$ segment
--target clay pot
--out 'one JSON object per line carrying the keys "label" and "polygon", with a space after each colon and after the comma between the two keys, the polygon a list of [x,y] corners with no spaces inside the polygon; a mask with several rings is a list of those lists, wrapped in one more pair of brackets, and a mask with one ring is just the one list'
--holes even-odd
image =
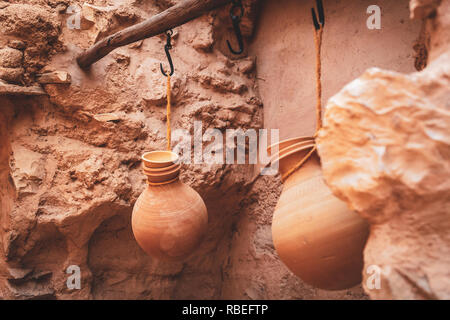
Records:
{"label": "clay pot", "polygon": [[132,215],[132,228],[136,241],[145,252],[156,259],[168,261],[181,261],[187,258],[199,245],[206,231],[208,220],[206,207],[200,195],[190,187],[179,180],[180,166],[177,162],[179,156],[169,151],[156,151],[147,153],[142,156],[144,173],[148,179],[148,185],[138,199],[134,207]]}
{"label": "clay pot", "polygon": [[[339,290],[353,287],[361,282],[363,265],[363,250],[368,236],[369,228],[368,223],[358,215],[350,210],[345,203],[333,195],[331,191],[324,182],[318,155],[314,152],[310,158],[284,181],[283,189],[274,213],[272,225],[272,235],[275,248],[281,260],[292,272],[306,282],[319,288],[330,290]],[[312,150],[312,145],[310,144],[287,152],[280,151],[272,161],[279,161],[279,169],[282,174],[287,172]]]}

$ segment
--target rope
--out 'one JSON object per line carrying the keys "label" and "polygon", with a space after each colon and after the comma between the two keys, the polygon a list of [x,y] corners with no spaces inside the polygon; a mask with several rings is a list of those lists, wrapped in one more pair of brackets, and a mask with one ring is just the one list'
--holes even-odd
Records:
{"label": "rope", "polygon": [[322,115],[321,98],[322,94],[321,77],[321,50],[322,42],[323,26],[321,26],[319,30],[314,29],[314,39],[316,51],[316,130],[314,136],[315,138],[322,126]]}
{"label": "rope", "polygon": [[[322,94],[321,77],[321,52],[323,29],[323,25],[320,23],[320,27],[317,31],[314,27],[314,39],[316,51],[316,130],[313,137],[316,138],[318,133],[322,126],[322,115],[321,98]],[[292,168],[286,173],[282,176],[282,180],[284,181],[304,164],[311,156],[317,149],[317,145],[315,143],[314,146],[306,156],[301,160]]]}
{"label": "rope", "polygon": [[[313,27],[314,34],[314,38],[316,53],[316,130],[313,136],[315,138],[317,137],[318,133],[322,126],[322,110],[321,99],[322,95],[321,74],[321,51],[323,31],[323,24],[319,24],[320,28],[317,30]],[[307,155],[301,159],[298,163],[281,177],[283,181],[285,180],[302,166],[312,155],[317,149],[317,145],[314,144],[313,148],[309,151]],[[248,183],[245,186],[253,185],[262,175],[258,174]],[[268,167],[271,163],[269,162],[264,168],[264,169]]]}
{"label": "rope", "polygon": [[171,125],[170,121],[171,111],[171,85],[170,80],[171,78],[169,73],[167,76],[167,150],[171,151]]}
{"label": "rope", "polygon": [[[320,25],[319,31],[313,28],[314,32],[314,39],[316,51],[316,130],[313,137],[316,138],[318,133],[322,126],[322,120],[321,122],[322,115],[321,98],[322,94],[321,77],[321,52],[323,29],[323,25]],[[281,177],[284,182],[290,175],[291,175],[301,167],[312,155],[317,149],[317,145],[313,145],[315,146],[309,151],[307,155],[303,158],[292,168]],[[259,174],[253,178],[246,186],[254,184],[258,180],[261,175]],[[270,163],[265,166],[266,169],[270,164]]]}
{"label": "rope", "polygon": [[284,181],[297,170],[306,162],[317,148],[315,144],[314,146],[306,156],[301,160],[292,168],[280,178]]}

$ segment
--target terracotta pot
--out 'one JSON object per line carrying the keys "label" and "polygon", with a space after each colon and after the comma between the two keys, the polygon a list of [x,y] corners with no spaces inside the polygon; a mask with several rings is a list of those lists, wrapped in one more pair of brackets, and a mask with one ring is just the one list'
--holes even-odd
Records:
{"label": "terracotta pot", "polygon": [[[330,290],[339,290],[353,287],[361,282],[363,265],[363,250],[368,236],[369,228],[368,223],[358,215],[350,210],[345,203],[333,195],[331,191],[324,182],[319,158],[315,153],[297,170],[284,181],[283,190],[274,213],[272,225],[272,235],[275,248],[280,258],[292,272],[306,282],[320,288]],[[291,152],[287,152],[274,161],[279,161],[279,168],[282,174],[287,172],[294,166],[312,149],[309,145]]]}
{"label": "terracotta pot", "polygon": [[190,187],[179,180],[180,165],[176,163],[178,159],[177,155],[169,151],[157,151],[144,154],[142,158],[144,171],[147,176],[149,184],[139,197],[134,207],[132,215],[132,228],[136,241],[145,252],[154,258],[167,261],[181,261],[187,258],[199,245],[206,231],[208,220],[206,207],[200,195]]}

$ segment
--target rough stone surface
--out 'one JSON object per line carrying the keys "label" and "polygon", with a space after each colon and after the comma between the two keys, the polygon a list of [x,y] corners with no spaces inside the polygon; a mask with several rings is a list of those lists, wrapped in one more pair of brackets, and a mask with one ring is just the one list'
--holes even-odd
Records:
{"label": "rough stone surface", "polygon": [[[130,225],[132,206],[145,186],[145,178],[140,171],[140,157],[143,152],[165,148],[166,125],[165,121],[166,79],[159,71],[159,63],[167,64],[164,50],[165,36],[151,38],[116,50],[84,72],[75,63],[76,55],[102,37],[120,28],[144,19],[175,3],[171,1],[117,1],[106,7],[104,0],[85,4],[80,12],[80,29],[70,29],[66,21],[75,17],[66,11],[68,2],[35,0],[10,2],[0,7],[0,30],[6,46],[25,51],[23,64],[28,81],[39,80],[39,75],[67,71],[72,83],[42,83],[49,97],[0,96],[0,197],[1,203],[0,224],[0,299],[104,299],[108,298],[131,299],[283,298],[288,299],[319,298],[365,298],[361,288],[340,292],[328,293],[311,288],[294,277],[278,259],[271,243],[270,228],[271,216],[279,191],[279,180],[270,177],[252,187],[246,184],[254,173],[251,165],[183,165],[182,179],[198,191],[204,199],[209,213],[209,228],[205,241],[187,262],[170,264],[159,262],[145,255],[135,242]],[[255,81],[255,56],[232,60],[221,53],[217,40],[222,32],[217,22],[218,17],[229,17],[227,7],[175,29],[172,54],[176,71],[172,78],[172,127],[194,133],[194,120],[202,121],[202,129],[257,128],[262,127],[262,104]],[[81,267],[81,290],[72,290],[67,287],[67,268],[72,265]],[[33,32],[38,32],[34,42],[29,37]],[[255,9],[255,0],[245,4]],[[70,3],[81,7],[83,1]],[[247,31],[252,22],[247,18]],[[253,268],[243,269],[243,263]],[[254,277],[265,272],[265,277]]]}
{"label": "rough stone surface", "polygon": [[24,51],[21,65],[25,70],[25,82],[32,83],[32,74],[36,72],[45,65],[52,55],[63,50],[63,47],[58,40],[60,29],[61,20],[57,13],[43,1],[15,1],[12,3],[2,1],[0,4],[0,48],[5,47],[9,44],[11,46]]}
{"label": "rough stone surface", "polygon": [[0,66],[10,68],[16,68],[21,66],[21,64],[23,57],[23,53],[19,50],[18,50],[11,48],[5,47],[7,48],[0,49]]}
{"label": "rough stone surface", "polygon": [[[307,285],[291,274],[278,258],[272,244],[270,227],[272,214],[281,189],[279,178],[266,177],[249,186],[254,170],[251,165],[228,165],[184,164],[181,179],[199,192],[205,201],[209,214],[209,230],[203,243],[188,261],[172,264],[159,262],[145,255],[135,242],[130,226],[131,208],[146,184],[139,167],[141,154],[146,151],[165,148],[165,122],[166,80],[159,72],[159,62],[167,68],[164,34],[117,49],[84,72],[77,67],[75,60],[77,54],[108,34],[151,16],[182,0],[141,1],[137,0],[92,1],[38,0],[0,1],[0,50],[14,49],[24,53],[21,62],[16,68],[23,68],[23,82],[36,88],[37,75],[62,71],[71,76],[71,83],[42,84],[48,96],[0,95],[0,299],[218,299],[368,299],[361,287],[335,292],[322,291]],[[202,121],[202,129],[258,128],[263,126],[261,86],[256,77],[262,64],[254,57],[259,51],[247,49],[241,56],[231,56],[226,45],[226,39],[236,46],[227,8],[222,8],[175,29],[172,54],[176,71],[172,79],[172,127],[194,133],[194,120]],[[379,236],[366,251],[369,263],[394,235],[400,235],[407,245],[417,248],[418,261],[431,262],[436,255],[449,253],[435,249],[435,245],[446,241],[442,216],[421,208],[416,208],[426,223],[416,225],[414,216],[389,211],[395,224],[376,224],[371,231],[380,228]],[[449,99],[444,93],[445,69],[434,63],[422,74],[409,77],[393,73],[371,70],[372,74],[383,74],[382,89],[391,82],[411,85],[412,99],[403,101],[409,105],[418,100],[425,116],[435,115],[425,106],[446,104]],[[445,281],[437,282],[445,271],[430,264],[416,265],[415,259],[400,275],[406,281],[419,279],[422,287],[394,286],[399,282],[389,281],[393,289],[377,291],[383,297],[399,297],[398,292],[422,292],[444,298]],[[426,31],[444,35],[432,39],[429,46],[444,51],[447,46],[445,29],[449,21],[442,18],[442,3],[432,23],[427,25]],[[244,1],[246,14],[242,22],[242,31],[247,41],[256,29],[257,0]],[[67,268],[75,264],[81,268],[81,290],[67,288]],[[391,253],[378,261],[381,265],[391,263],[403,266],[407,255],[396,246]],[[449,153],[443,144],[432,156],[448,157]],[[294,47],[276,53],[284,58],[298,52]],[[422,244],[408,233],[412,228],[425,237]],[[68,19],[75,19],[80,17],[80,29],[69,28]],[[430,246],[430,260],[422,256],[425,244]],[[407,56],[413,66],[413,57],[398,48],[400,58]],[[81,8],[79,13],[68,12],[69,4]],[[281,93],[275,89],[266,109]],[[297,42],[281,40],[277,32],[272,32],[282,44]],[[414,119],[414,115],[398,113],[408,119]],[[446,205],[442,196],[435,205]],[[425,145],[431,150],[437,141]],[[406,186],[399,184],[397,190],[404,191]],[[273,60],[269,65],[284,65]],[[289,127],[289,122],[280,122],[283,127]],[[424,99],[419,90],[429,96]],[[425,277],[433,277],[428,284]]]}
{"label": "rough stone surface", "polygon": [[23,68],[10,68],[0,67],[0,80],[15,84],[21,84],[23,79],[24,72],[25,72]]}
{"label": "rough stone surface", "polygon": [[320,132],[318,141],[325,179],[335,194],[347,202],[350,207],[371,222],[371,233],[364,252],[365,262],[363,286],[372,299],[450,299],[450,73],[450,51],[443,52],[438,57],[434,51],[442,52],[449,29],[441,29],[449,23],[450,3],[444,0],[430,23],[436,25],[431,37],[431,54],[434,58],[422,72],[407,75],[375,68],[367,70],[361,77],[351,82],[329,100],[324,120],[324,127]]}
{"label": "rough stone surface", "polygon": [[411,0],[410,3],[411,18],[416,19],[423,19],[427,18],[431,15],[436,13],[436,10],[442,0]]}

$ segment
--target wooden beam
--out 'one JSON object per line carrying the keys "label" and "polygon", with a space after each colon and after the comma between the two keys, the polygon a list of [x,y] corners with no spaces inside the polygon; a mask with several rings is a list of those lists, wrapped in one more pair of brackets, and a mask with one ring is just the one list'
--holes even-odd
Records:
{"label": "wooden beam", "polygon": [[4,83],[0,82],[0,96],[5,95],[17,95],[34,96],[47,95],[47,93],[39,86],[34,86],[26,87],[17,85],[9,84]]}
{"label": "wooden beam", "polygon": [[77,58],[78,65],[83,69],[87,68],[95,62],[99,60],[115,49],[122,46],[147,38],[160,34],[169,29],[174,28],[198,17],[209,11],[231,2],[230,0],[185,0],[150,18],[142,22],[122,30],[103,39],[79,55]]}

